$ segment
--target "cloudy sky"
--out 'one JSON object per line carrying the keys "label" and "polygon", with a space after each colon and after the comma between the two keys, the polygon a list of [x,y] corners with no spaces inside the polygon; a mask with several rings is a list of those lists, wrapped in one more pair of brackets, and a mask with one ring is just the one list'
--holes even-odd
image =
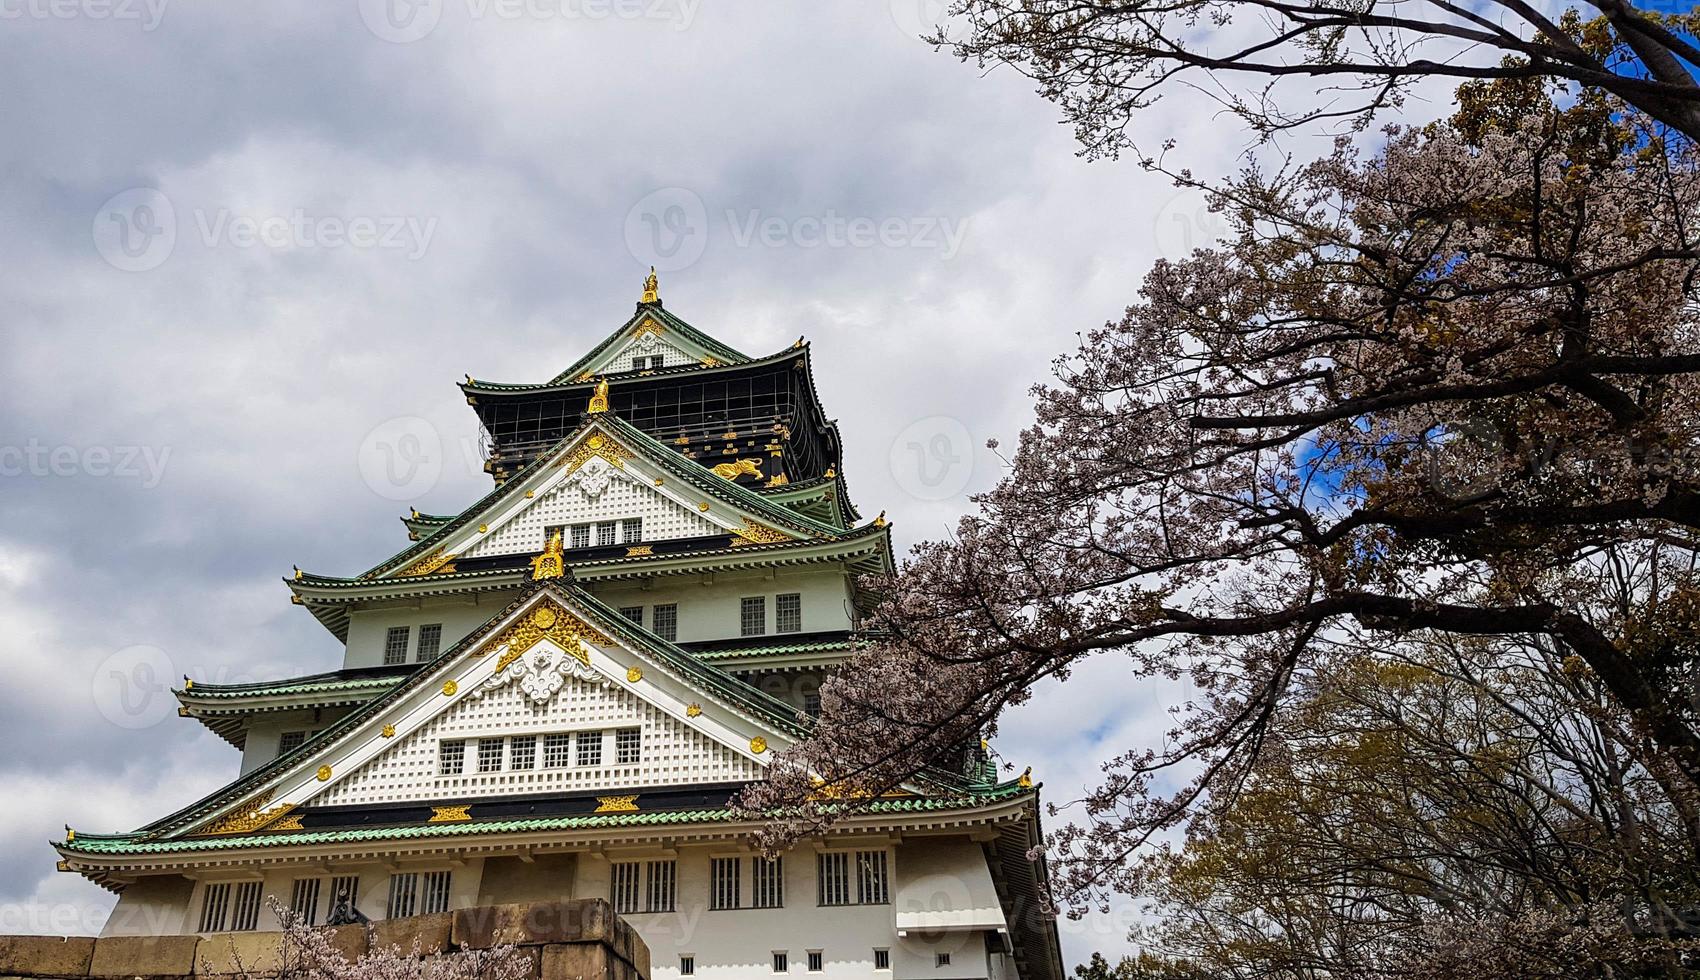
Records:
{"label": "cloudy sky", "polygon": [[[841,419],[851,491],[866,514],[888,509],[903,545],[942,532],[998,474],[986,437],[1012,438],[1030,414],[1026,391],[1078,332],[1117,316],[1155,255],[1185,253],[1213,230],[1199,200],[1128,164],[1082,162],[1055,111],[1012,72],[981,73],[918,41],[927,0],[820,3],[438,0],[409,21],[376,3],[238,4],[181,0],[5,0],[0,14],[0,643],[3,653],[0,843],[0,932],[97,930],[111,897],[77,877],[55,874],[48,842],[66,824],[92,831],[127,830],[222,784],[236,774],[237,754],[197,724],[177,719],[165,686],[184,674],[229,683],[334,668],[339,644],[288,599],[280,580],[292,566],[341,575],[365,569],[401,546],[406,508],[455,513],[489,487],[478,467],[476,420],[453,386],[459,378],[544,381],[629,316],[647,265],[660,265],[667,308],[742,350],[762,355],[809,336],[827,409]],[[1033,761],[1053,801],[1077,796],[1101,758],[1160,733],[1164,698],[1106,659],[1013,716],[999,746],[1012,761]],[[1172,101],[1140,117],[1142,139],[1177,139],[1188,163],[1228,171],[1248,138],[1206,105]],[[1064,926],[1070,959],[1122,948],[1123,924],[1102,920]],[[401,487],[383,477],[386,450],[425,464]]]}

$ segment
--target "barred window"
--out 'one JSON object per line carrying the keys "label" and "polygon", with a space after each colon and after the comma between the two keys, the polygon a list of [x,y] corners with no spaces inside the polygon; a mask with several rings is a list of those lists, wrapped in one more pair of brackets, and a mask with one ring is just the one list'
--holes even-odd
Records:
{"label": "barred window", "polygon": [[617,913],[633,913],[639,911],[639,886],[641,865],[636,862],[615,862],[611,868],[611,890],[610,901]]}
{"label": "barred window", "polygon": [[464,771],[465,749],[465,740],[441,740],[439,744],[439,776],[461,775]]}
{"label": "barred window", "polygon": [[536,756],[537,736],[522,736],[513,738],[510,750],[510,768],[516,770],[525,770],[534,769],[536,762]]}
{"label": "barred window", "polygon": [[801,597],[799,593],[777,594],[775,601],[776,633],[791,633],[800,632],[802,628]]}
{"label": "barred window", "polygon": [[615,739],[616,755],[616,765],[630,765],[637,764],[641,759],[641,728],[624,728],[616,731]]}
{"label": "barred window", "polygon": [[420,914],[431,914],[449,911],[450,899],[451,871],[444,870],[429,872],[423,874]]}
{"label": "barred window", "polygon": [[764,635],[766,631],[766,599],[762,596],[756,597],[745,597],[741,599],[740,632],[741,636],[751,636]]}
{"label": "barred window", "polygon": [[392,919],[417,915],[419,876],[417,872],[393,873],[389,880],[389,892],[386,910],[386,917]]}
{"label": "barred window", "polygon": [[570,765],[570,756],[571,736],[567,734],[550,734],[543,737],[544,750],[543,755],[545,768],[563,768]]}
{"label": "barred window", "polygon": [[385,644],[383,661],[385,665],[405,664],[409,640],[410,627],[391,627],[387,630]]}
{"label": "barred window", "polygon": [[291,731],[282,733],[279,738],[278,749],[278,755],[282,756],[298,748],[306,742],[307,731]]}
{"label": "barred window", "polygon": [[636,371],[644,370],[647,365],[647,357],[632,357],[632,363],[631,370]]}
{"label": "barred window", "polygon": [[824,958],[822,950],[809,950],[807,953],[807,971],[813,973],[823,972],[823,960]]}
{"label": "barred window", "polygon": [[752,859],[753,908],[779,908],[784,906],[784,884],[783,857],[769,859],[759,858]]}
{"label": "barred window", "polygon": [[951,953],[947,952],[940,952],[935,954],[935,968],[942,968],[951,965]]}
{"label": "barred window", "polygon": [[198,931],[203,933],[224,931],[230,901],[231,883],[211,883],[204,888],[203,903]]}
{"label": "barred window", "polygon": [[642,517],[624,519],[621,523],[621,539],[623,543],[634,544],[642,541]]}
{"label": "barred window", "polygon": [[295,924],[311,926],[317,925],[317,920],[322,878],[297,878],[293,883],[290,905],[290,909]]}
{"label": "barred window", "polygon": [[650,912],[669,912],[675,910],[676,900],[676,862],[672,860],[648,861],[646,867],[647,904],[646,910]]}
{"label": "barred window", "polygon": [[711,858],[711,876],[710,909],[715,910],[738,909],[740,904],[741,859],[737,857]]}
{"label": "barred window", "polygon": [[694,956],[690,955],[681,955],[679,962],[679,972],[681,976],[695,976],[695,965]]}
{"label": "barred window", "polygon": [[581,766],[599,766],[602,761],[602,749],[603,733],[599,731],[585,731],[577,733],[576,742],[576,765]]}
{"label": "barred window", "polygon": [[811,717],[819,717],[821,713],[821,695],[816,692],[811,692],[804,695],[804,712]]}
{"label": "barred window", "polygon": [[858,902],[862,904],[886,904],[889,900],[887,873],[887,855],[885,851],[856,851],[858,879]]}
{"label": "barred window", "polygon": [[249,881],[238,883],[235,890],[230,927],[231,931],[252,931],[257,929],[261,904],[262,881]]}
{"label": "barred window", "polygon": [[880,948],[873,951],[874,970],[890,970],[890,949]]}
{"label": "barred window", "polygon": [[327,914],[327,924],[347,924],[359,921],[356,914],[359,891],[359,879],[357,875],[334,876],[331,880],[331,891],[330,908]]}
{"label": "barred window", "polygon": [[818,904],[822,906],[852,905],[852,888],[850,872],[850,855],[845,852],[824,852],[818,855]]}
{"label": "barred window", "polygon": [[498,738],[484,738],[478,740],[477,771],[481,773],[492,772],[499,772],[502,768],[503,754],[503,740]]}
{"label": "barred window", "polygon": [[416,661],[425,662],[434,659],[440,650],[442,631],[442,624],[428,624],[421,626],[416,654]]}
{"label": "barred window", "polygon": [[678,608],[676,604],[661,604],[653,607],[652,614],[652,631],[661,638],[668,641],[677,641],[677,624]]}
{"label": "barred window", "polygon": [[591,525],[587,524],[582,524],[571,527],[571,547],[576,549],[590,547]]}
{"label": "barred window", "polygon": [[616,544],[616,533],[617,527],[614,522],[604,522],[597,525],[597,545],[602,546],[610,546]]}
{"label": "barred window", "polygon": [[621,616],[631,622],[642,627],[644,616],[644,606],[634,606],[620,607],[618,611]]}
{"label": "barred window", "polygon": [[772,956],[772,965],[774,973],[787,973],[789,970],[788,951],[773,951]]}

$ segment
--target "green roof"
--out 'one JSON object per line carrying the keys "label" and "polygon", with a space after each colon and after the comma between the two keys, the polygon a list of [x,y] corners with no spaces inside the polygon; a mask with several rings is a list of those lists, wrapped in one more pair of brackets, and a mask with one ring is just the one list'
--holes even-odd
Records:
{"label": "green roof", "polygon": [[575,383],[588,367],[621,341],[625,340],[633,328],[646,317],[652,317],[668,329],[679,334],[717,359],[730,364],[750,363],[751,357],[730,347],[665,310],[660,301],[650,303],[640,303],[632,317],[577,361],[546,383],[518,384],[471,380],[460,386],[469,393],[486,392],[498,393],[534,391]]}

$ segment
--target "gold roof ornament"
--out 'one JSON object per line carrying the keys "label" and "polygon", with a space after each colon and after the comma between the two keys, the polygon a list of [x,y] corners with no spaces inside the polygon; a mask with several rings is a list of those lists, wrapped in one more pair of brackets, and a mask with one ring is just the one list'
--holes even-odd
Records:
{"label": "gold roof ornament", "polygon": [[1032,767],[1028,766],[1018,779],[1017,783],[1020,788],[1030,788],[1033,786],[1032,773]]}
{"label": "gold roof ornament", "polygon": [[886,512],[882,510],[872,523],[876,527],[883,527],[887,525]]}
{"label": "gold roof ornament", "polygon": [[593,415],[607,412],[609,408],[609,384],[606,377],[599,379],[586,412]]}
{"label": "gold roof ornament", "polygon": [[549,540],[543,552],[530,561],[533,569],[532,580],[540,580],[560,578],[565,574],[562,533],[557,529]]}
{"label": "gold roof ornament", "polygon": [[643,283],[642,303],[654,303],[659,301],[658,280],[654,266],[650,266],[650,271]]}

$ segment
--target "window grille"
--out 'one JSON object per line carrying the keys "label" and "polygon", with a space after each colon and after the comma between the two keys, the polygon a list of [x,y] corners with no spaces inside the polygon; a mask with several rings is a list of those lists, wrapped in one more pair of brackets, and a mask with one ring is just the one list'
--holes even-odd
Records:
{"label": "window grille", "polygon": [[652,616],[652,631],[661,638],[670,642],[677,640],[677,619],[678,609],[676,604],[662,604],[653,607]]}
{"label": "window grille", "polygon": [[335,876],[331,880],[331,893],[330,906],[326,919],[326,924],[331,925],[350,924],[359,921],[356,910],[359,892],[359,879],[357,875]]}
{"label": "window grille", "polygon": [[529,770],[535,768],[537,736],[522,736],[512,739],[510,751],[510,768],[514,770]]}
{"label": "window grille", "polygon": [[240,883],[236,886],[230,926],[231,931],[252,931],[257,929],[261,904],[262,881],[249,881]]}
{"label": "window grille", "polygon": [[712,858],[711,865],[710,909],[715,910],[738,909],[740,905],[741,859],[736,857]]}
{"label": "window grille", "polygon": [[636,862],[617,862],[612,864],[611,891],[610,899],[615,911],[619,913],[634,913],[639,911],[639,896],[640,864]]}
{"label": "window grille", "polygon": [[777,594],[775,601],[776,633],[791,633],[800,632],[802,628],[801,605],[801,597],[799,593]]}
{"label": "window grille", "polygon": [[644,612],[644,606],[634,606],[620,607],[618,611],[621,616],[631,622],[639,626],[643,626]]}
{"label": "window grille", "polygon": [[883,851],[857,851],[856,856],[858,876],[858,902],[862,904],[886,904],[889,900],[887,878],[887,854]]}
{"label": "window grille", "polygon": [[544,768],[563,768],[570,765],[570,754],[571,736],[567,734],[550,734],[543,737],[544,747]]}
{"label": "window grille", "polygon": [[214,883],[206,886],[203,895],[203,905],[198,931],[203,933],[224,931],[230,901],[231,883]]}
{"label": "window grille", "polygon": [[621,535],[622,543],[630,544],[637,543],[642,541],[643,522],[641,517],[624,519],[621,523]]}
{"label": "window grille", "polygon": [[883,949],[873,949],[874,970],[890,970],[890,950],[881,948]]}
{"label": "window grille", "polygon": [[679,972],[681,976],[695,976],[695,967],[694,956],[688,955],[682,955],[680,958]]}
{"label": "window grille", "polygon": [[602,546],[613,546],[616,542],[616,524],[612,522],[604,522],[597,525],[597,545]]}
{"label": "window grille", "polygon": [[675,910],[676,896],[676,862],[671,860],[647,861],[646,871],[648,900],[646,910],[650,912],[669,912]]}
{"label": "window grille", "polygon": [[451,871],[444,870],[423,873],[423,888],[420,914],[431,914],[449,911],[450,899]]}
{"label": "window grille", "polygon": [[818,905],[831,906],[852,904],[852,892],[850,872],[850,854],[843,852],[824,852],[819,855]]}
{"label": "window grille", "polygon": [[773,951],[772,956],[773,973],[787,973],[789,970],[788,955],[788,951]]}
{"label": "window grille", "polygon": [[439,744],[439,761],[438,772],[439,776],[461,775],[464,770],[465,746],[464,740],[441,740]]}
{"label": "window grille", "polygon": [[616,753],[616,765],[631,765],[639,763],[641,759],[641,728],[624,728],[616,731],[615,741]]}
{"label": "window grille", "polygon": [[757,596],[741,598],[740,635],[745,636],[765,635],[766,630],[766,598]]}
{"label": "window grille", "polygon": [[807,952],[807,968],[808,972],[815,973],[823,972],[823,951],[819,950],[811,950]]}
{"label": "window grille", "polygon": [[415,659],[420,662],[424,662],[434,659],[438,654],[440,650],[442,631],[442,624],[428,624],[421,626]]}
{"label": "window grille", "polygon": [[939,968],[946,967],[951,964],[951,953],[947,952],[940,952],[935,954],[935,966]]}
{"label": "window grille", "polygon": [[821,694],[812,692],[804,694],[804,707],[805,713],[811,717],[819,717],[821,713]]}
{"label": "window grille", "polygon": [[591,524],[574,525],[571,529],[571,547],[575,549],[590,547]]}
{"label": "window grille", "polygon": [[576,738],[576,765],[581,766],[599,766],[602,761],[602,748],[603,734],[600,730],[591,732],[578,732]]}
{"label": "window grille", "polygon": [[392,665],[405,663],[409,639],[410,627],[389,627],[386,634],[383,663],[387,665]]}
{"label": "window grille", "polygon": [[317,925],[317,916],[322,878],[301,878],[293,881],[290,908],[295,924],[311,926]]}
{"label": "window grille", "polygon": [[783,857],[768,859],[758,857],[752,860],[753,908],[779,908],[784,906],[784,890]]}
{"label": "window grille", "polygon": [[291,731],[280,734],[278,746],[278,755],[282,756],[298,748],[305,743],[307,732],[303,731]]}
{"label": "window grille", "polygon": [[502,769],[503,755],[503,740],[498,738],[484,738],[478,740],[477,771],[481,773],[492,772],[497,772]]}
{"label": "window grille", "polygon": [[392,919],[412,916],[417,913],[419,874],[412,872],[391,874],[389,881],[389,893],[385,917]]}

